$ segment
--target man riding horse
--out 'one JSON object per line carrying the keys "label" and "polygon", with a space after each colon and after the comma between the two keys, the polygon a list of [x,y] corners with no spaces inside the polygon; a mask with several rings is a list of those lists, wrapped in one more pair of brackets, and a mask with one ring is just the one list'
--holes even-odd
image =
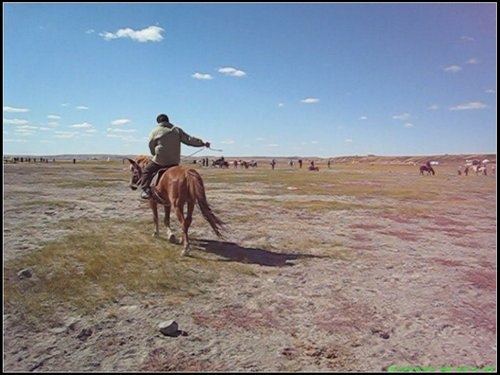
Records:
{"label": "man riding horse", "polygon": [[158,125],[151,132],[149,138],[149,148],[153,158],[144,169],[139,185],[143,190],[140,198],[147,199],[151,198],[150,184],[154,176],[160,169],[173,167],[180,164],[181,143],[196,147],[210,147],[210,143],[191,136],[184,132],[181,128],[176,126],[169,122],[169,117],[165,114],[161,114],[156,117]]}

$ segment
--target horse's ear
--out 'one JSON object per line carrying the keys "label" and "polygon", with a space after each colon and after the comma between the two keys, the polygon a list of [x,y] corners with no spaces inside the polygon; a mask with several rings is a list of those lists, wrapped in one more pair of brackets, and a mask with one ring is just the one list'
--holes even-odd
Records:
{"label": "horse's ear", "polygon": [[129,158],[125,158],[132,164],[133,167],[139,171],[139,173],[142,173],[142,170],[138,163],[134,160]]}

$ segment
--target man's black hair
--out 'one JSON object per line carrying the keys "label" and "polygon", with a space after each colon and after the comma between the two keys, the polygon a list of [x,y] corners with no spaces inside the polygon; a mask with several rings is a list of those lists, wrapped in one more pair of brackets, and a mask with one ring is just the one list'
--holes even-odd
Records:
{"label": "man's black hair", "polygon": [[165,114],[161,114],[157,116],[157,123],[165,122],[169,122],[169,119],[167,115]]}

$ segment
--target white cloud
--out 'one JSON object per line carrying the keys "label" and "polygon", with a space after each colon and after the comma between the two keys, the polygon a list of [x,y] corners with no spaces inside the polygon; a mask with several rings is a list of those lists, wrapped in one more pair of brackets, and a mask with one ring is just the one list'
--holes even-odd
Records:
{"label": "white cloud", "polygon": [[30,127],[20,127],[15,129],[14,133],[21,136],[30,136],[36,133],[35,130],[38,128]]}
{"label": "white cloud", "polygon": [[478,60],[475,58],[471,58],[464,63],[466,64],[478,64]]}
{"label": "white cloud", "polygon": [[353,140],[349,138],[344,140],[346,141],[344,142],[348,143],[352,143],[353,141]]}
{"label": "white cloud", "polygon": [[4,124],[17,125],[24,125],[30,123],[26,120],[16,119],[5,119],[4,117],[3,122]]}
{"label": "white cloud", "polygon": [[476,40],[472,37],[468,36],[461,36],[461,38],[460,39],[464,41],[473,41]]}
{"label": "white cloud", "polygon": [[413,127],[415,126],[411,123],[406,123],[405,122],[404,127],[409,128]]}
{"label": "white cloud", "polygon": [[488,106],[480,102],[468,102],[470,103],[466,103],[455,106],[450,108],[451,111],[468,110],[484,109]]}
{"label": "white cloud", "polygon": [[59,126],[59,123],[55,122],[50,122],[46,124],[50,126],[52,127],[56,127]]}
{"label": "white cloud", "polygon": [[24,139],[5,139],[2,141],[6,142],[19,143],[24,143],[28,141]]}
{"label": "white cloud", "polygon": [[238,77],[242,77],[246,75],[247,74],[243,71],[232,67],[224,67],[218,69],[218,72],[231,76]]}
{"label": "white cloud", "polygon": [[426,109],[431,110],[437,110],[441,107],[437,106],[439,105],[433,104],[431,105]]}
{"label": "white cloud", "polygon": [[366,116],[362,116],[358,119],[361,120],[366,120],[369,118]]}
{"label": "white cloud", "polygon": [[76,128],[86,128],[84,129],[92,128],[93,126],[93,125],[86,122],[82,123],[76,124],[74,124],[69,127]]}
{"label": "white cloud", "polygon": [[36,133],[33,129],[16,129],[14,132],[14,134],[19,135],[23,137],[26,136],[30,136]]}
{"label": "white cloud", "polygon": [[271,147],[279,147],[279,144],[271,143],[272,144],[267,144],[264,146]]}
{"label": "white cloud", "polygon": [[27,112],[29,111],[29,109],[23,108],[18,108],[6,106],[4,106],[3,109],[4,112],[14,113],[18,113]]}
{"label": "white cloud", "polygon": [[131,136],[132,135],[125,135],[110,133],[109,132],[106,136],[110,138],[114,138],[119,139],[123,141],[132,142],[139,142],[143,143],[144,141],[144,139]]}
{"label": "white cloud", "polygon": [[319,142],[315,140],[311,141],[311,144],[319,144]]}
{"label": "white cloud", "polygon": [[320,99],[316,98],[306,98],[300,101],[303,103],[309,104],[313,103],[316,103],[320,101]]}
{"label": "white cloud", "polygon": [[489,89],[485,90],[485,93],[491,94],[495,94],[496,92],[496,90],[492,89]]}
{"label": "white cloud", "polygon": [[131,122],[131,120],[127,119],[116,119],[118,120],[114,120],[110,123],[113,125],[122,126],[120,125],[125,125]]}
{"label": "white cloud", "polygon": [[220,143],[225,144],[235,144],[236,142],[234,140],[230,139],[231,140],[226,140],[220,141]]}
{"label": "white cloud", "polygon": [[137,131],[134,129],[128,129],[112,128],[108,128],[107,130],[108,132],[121,133],[131,133]]}
{"label": "white cloud", "polygon": [[409,119],[410,118],[410,114],[408,113],[401,113],[403,114],[396,115],[395,114],[392,118],[396,120],[400,120],[404,121]]}
{"label": "white cloud", "polygon": [[81,106],[76,106],[75,108],[79,110],[88,110],[89,108],[90,107],[79,105]]}
{"label": "white cloud", "polygon": [[443,69],[446,72],[456,73],[462,70],[462,67],[461,67],[457,65],[450,65],[452,66],[448,66]]}
{"label": "white cloud", "polygon": [[71,138],[78,134],[78,132],[62,131],[56,131],[54,137],[57,138]]}
{"label": "white cloud", "polygon": [[57,120],[57,119],[61,119],[61,116],[57,115],[48,115],[47,118]]}
{"label": "white cloud", "polygon": [[286,105],[283,103],[278,103],[278,107],[283,107]]}
{"label": "white cloud", "polygon": [[193,78],[201,80],[209,80],[213,79],[213,76],[209,74],[196,72],[192,76]]}
{"label": "white cloud", "polygon": [[141,30],[134,30],[130,28],[126,28],[120,29],[115,33],[107,32],[100,33],[98,34],[107,41],[120,38],[129,38],[135,41],[142,42],[158,42],[164,39],[161,34],[164,30],[163,28],[156,26],[150,26],[146,28]]}
{"label": "white cloud", "polygon": [[85,32],[87,34],[92,34],[96,31],[94,29],[90,29]]}

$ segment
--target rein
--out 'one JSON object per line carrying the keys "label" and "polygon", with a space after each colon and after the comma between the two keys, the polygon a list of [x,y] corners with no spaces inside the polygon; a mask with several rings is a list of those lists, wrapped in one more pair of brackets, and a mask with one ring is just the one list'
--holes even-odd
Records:
{"label": "rein", "polygon": [[[181,158],[184,160],[191,157],[204,150],[204,148],[200,148],[200,149],[192,153],[191,154]],[[220,152],[224,151],[221,149],[217,149],[210,147],[206,147],[209,149],[215,151]]]}

